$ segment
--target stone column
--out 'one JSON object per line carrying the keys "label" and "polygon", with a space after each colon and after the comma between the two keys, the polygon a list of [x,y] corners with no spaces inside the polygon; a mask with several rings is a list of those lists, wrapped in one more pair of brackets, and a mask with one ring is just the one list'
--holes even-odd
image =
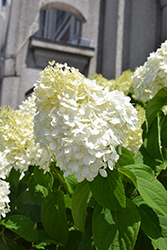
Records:
{"label": "stone column", "polygon": [[167,0],[159,0],[161,5],[161,9],[162,21],[161,20],[162,24],[161,37],[161,39],[163,43],[167,38]]}
{"label": "stone column", "polygon": [[19,23],[20,19],[19,18],[20,16],[21,0],[13,0],[11,4],[11,13],[9,19],[9,27],[7,37],[6,51],[5,55],[4,68],[4,77],[2,82],[1,91],[1,106],[6,105],[13,107],[11,108],[16,108],[17,106],[17,99],[19,84],[19,77],[16,77],[17,74],[15,70],[15,54],[17,47],[17,40],[19,29]]}
{"label": "stone column", "polygon": [[118,8],[118,12],[117,27],[117,38],[116,51],[116,55],[115,72],[115,77],[119,77],[121,75],[122,71],[122,66],[123,48],[123,42],[124,24],[124,18],[125,4],[125,0],[119,0]]}

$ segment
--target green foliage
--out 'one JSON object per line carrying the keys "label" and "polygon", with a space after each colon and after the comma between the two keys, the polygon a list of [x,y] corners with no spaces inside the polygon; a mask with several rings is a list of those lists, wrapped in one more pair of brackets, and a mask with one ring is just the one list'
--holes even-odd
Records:
{"label": "green foliage", "polygon": [[127,199],[125,211],[113,211],[108,209],[104,207],[99,206],[99,205],[95,208],[93,222],[93,234],[95,242],[98,248],[99,249],[108,250],[112,249],[113,250],[117,250],[121,249],[128,250],[133,250],[140,226],[140,215],[137,208],[131,200]]}
{"label": "green foliage", "polygon": [[99,175],[91,182],[90,183],[90,187],[93,195],[97,202],[101,205],[111,210],[121,210],[126,207],[126,201],[124,189],[121,178],[118,171],[116,169],[112,171],[108,170],[107,171],[108,174],[107,177],[103,177]]}
{"label": "green foliage", "polygon": [[[74,175],[63,178],[63,172],[56,166],[55,162],[51,162],[50,172],[44,173],[44,171],[37,166],[30,166],[23,177],[20,173],[13,168],[6,180],[10,185],[10,207],[11,211],[0,221],[0,249],[5,250],[22,250],[29,249],[60,250],[136,250],[144,249],[153,250],[157,249],[166,250],[167,240],[167,138],[167,117],[162,111],[162,107],[167,104],[167,89],[161,89],[154,98],[149,101],[146,107],[146,120],[142,126],[143,132],[143,143],[135,156],[123,146],[120,151],[120,156],[113,170],[106,169],[108,177],[96,176],[92,182],[85,180],[80,183],[78,183]],[[93,77],[100,81],[102,76],[97,75]],[[123,77],[115,81],[120,82]],[[126,77],[132,73],[127,73]]]}
{"label": "green foliage", "polygon": [[82,232],[84,233],[85,231],[86,213],[87,207],[87,203],[90,192],[90,189],[89,184],[86,180],[78,184],[74,192],[72,199],[72,213],[74,221],[75,226]]}
{"label": "green foliage", "polygon": [[43,200],[43,202],[41,208],[41,220],[45,229],[47,233],[53,240],[61,245],[65,246],[67,242],[68,238],[68,226],[66,216],[65,206],[64,199],[64,195],[62,191],[60,190],[56,190],[58,191],[52,192]]}

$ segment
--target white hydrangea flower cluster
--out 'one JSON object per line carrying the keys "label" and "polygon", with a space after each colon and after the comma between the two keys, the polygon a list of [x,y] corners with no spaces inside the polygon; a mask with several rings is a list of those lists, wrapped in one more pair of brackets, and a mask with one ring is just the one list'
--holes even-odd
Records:
{"label": "white hydrangea flower cluster", "polygon": [[138,120],[138,124],[135,131],[130,130],[126,132],[127,136],[124,142],[124,147],[125,147],[129,150],[135,155],[137,151],[138,151],[141,146],[143,142],[142,137],[142,133],[143,131],[141,127],[143,123],[145,120],[145,109],[139,105],[138,105],[135,107],[138,113],[137,114]]}
{"label": "white hydrangea flower cluster", "polygon": [[49,171],[49,161],[51,157],[50,151],[47,148],[43,149],[40,148],[39,144],[35,144],[35,138],[33,132],[33,125],[34,127],[33,121],[36,110],[35,105],[35,96],[33,95],[21,105],[20,105],[18,110],[15,111],[10,108],[6,109],[5,107],[1,109],[0,116],[0,149],[5,155],[9,166],[13,167],[21,172],[28,170],[29,165],[38,165],[46,171]]}
{"label": "white hydrangea flower cluster", "polygon": [[6,158],[6,155],[4,154],[5,153],[0,151],[0,178],[5,179],[8,174],[10,173],[11,167],[10,165],[9,167],[9,164]]}
{"label": "white hydrangea flower cluster", "polygon": [[11,211],[10,210],[9,204],[10,200],[8,196],[10,192],[9,187],[9,183],[5,181],[1,180],[0,181],[0,219],[1,221],[1,216],[6,217],[6,214]]}
{"label": "white hydrangea flower cluster", "polygon": [[126,135],[123,131],[130,129],[134,130],[137,123],[136,109],[131,105],[129,97],[125,97],[123,92],[117,90],[109,92],[108,88],[104,88],[96,84],[96,80],[91,80],[84,77],[77,69],[68,67],[66,64],[56,64],[54,67],[54,61],[41,72],[41,77],[36,85],[34,90],[36,96],[37,114],[34,119],[34,133],[36,138],[36,142],[40,142],[41,147],[48,145],[52,152],[56,154],[57,164],[61,170],[65,170],[64,177],[74,173],[79,182],[86,179],[91,182],[98,173],[105,177],[107,173],[105,169],[108,167],[112,170],[119,157],[116,151],[117,146],[122,145]]}
{"label": "white hydrangea flower cluster", "polygon": [[153,98],[158,91],[163,87],[167,87],[167,41],[165,41],[165,42],[161,44],[161,46],[157,51],[150,54],[143,66],[141,66],[134,71],[134,75],[132,78],[134,90],[135,98],[144,102],[146,102]]}

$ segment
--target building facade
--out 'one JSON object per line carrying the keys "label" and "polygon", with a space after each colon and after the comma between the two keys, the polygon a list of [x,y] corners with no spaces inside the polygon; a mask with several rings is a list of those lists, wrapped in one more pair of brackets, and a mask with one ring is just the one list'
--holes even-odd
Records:
{"label": "building facade", "polygon": [[111,79],[120,75],[122,71],[129,69],[133,70],[144,63],[150,52],[155,51],[167,38],[167,0],[66,0],[12,0],[11,2],[3,1],[3,5],[0,12],[0,106],[8,105],[15,109],[18,107],[28,94],[39,77],[39,72],[47,65],[49,61],[55,60],[57,62],[66,63],[79,69],[84,75],[89,76],[96,72],[100,73],[106,78]]}

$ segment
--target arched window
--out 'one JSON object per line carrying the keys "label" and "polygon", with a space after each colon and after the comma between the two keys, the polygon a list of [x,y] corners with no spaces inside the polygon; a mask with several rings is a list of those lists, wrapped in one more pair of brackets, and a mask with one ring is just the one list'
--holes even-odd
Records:
{"label": "arched window", "polygon": [[42,38],[45,38],[53,40],[60,41],[68,42],[74,44],[79,44],[81,36],[81,21],[79,20],[73,15],[72,14],[60,9],[51,8],[51,9],[42,10],[40,13],[40,27],[37,35]]}

